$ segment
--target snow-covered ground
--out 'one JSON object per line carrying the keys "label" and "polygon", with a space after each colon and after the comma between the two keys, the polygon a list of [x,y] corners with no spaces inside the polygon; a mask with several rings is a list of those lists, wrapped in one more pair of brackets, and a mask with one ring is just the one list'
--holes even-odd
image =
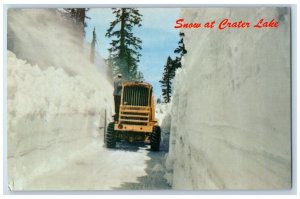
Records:
{"label": "snow-covered ground", "polygon": [[165,189],[169,188],[163,177],[163,163],[165,151],[154,153],[149,151],[149,146],[137,144],[131,145],[121,142],[118,146],[118,150],[106,150],[103,141],[103,128],[98,128],[104,126],[104,112],[107,112],[109,122],[113,111],[112,85],[106,79],[106,67],[100,57],[96,61],[97,66],[90,63],[88,54],[89,50],[85,49],[87,45],[82,43],[76,29],[68,19],[64,18],[54,10],[36,9],[9,9],[8,14],[8,42],[9,50],[7,54],[8,104],[8,141],[7,145],[8,179],[8,185],[11,190],[74,190],[141,189]]}
{"label": "snow-covered ground", "polygon": [[[149,146],[141,144],[130,144],[123,142],[117,144],[117,149],[110,150],[105,147],[103,140],[103,130],[99,130],[99,118],[91,116],[80,115],[60,115],[48,121],[35,119],[32,121],[28,120],[20,123],[20,129],[35,138],[31,142],[30,149],[24,148],[19,149],[20,152],[17,157],[9,157],[9,161],[11,165],[15,165],[10,178],[10,187],[14,190],[133,190],[170,189],[163,177],[164,173],[163,163],[165,151],[157,152],[151,152]],[[43,131],[47,138],[38,135],[39,131]]]}
{"label": "snow-covered ground", "polygon": [[289,10],[285,8],[212,8],[208,9],[182,9],[182,17],[188,22],[202,22],[214,20],[218,22],[224,18],[228,18],[232,21],[248,20],[254,25],[260,18],[280,20],[279,29],[232,29],[228,30],[208,29],[183,29],[185,35],[184,41],[188,52],[184,58],[184,67],[176,73],[171,111],[171,126],[170,149],[167,161],[167,165],[169,172],[166,177],[174,189],[287,189],[291,187],[291,125],[290,98],[290,25]]}

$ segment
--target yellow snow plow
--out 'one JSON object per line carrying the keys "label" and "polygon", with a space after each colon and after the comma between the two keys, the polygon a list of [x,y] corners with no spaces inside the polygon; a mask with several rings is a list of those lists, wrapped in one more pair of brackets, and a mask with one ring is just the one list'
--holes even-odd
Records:
{"label": "yellow snow plow", "polygon": [[143,82],[125,82],[122,84],[121,99],[120,107],[118,117],[115,121],[108,124],[105,139],[106,144],[107,148],[116,148],[116,142],[120,140],[127,140],[128,142],[143,141],[147,144],[151,144],[151,150],[155,151],[159,151],[160,144],[161,138],[161,130],[155,117],[154,101],[154,97],[152,93],[152,87],[150,84]]}

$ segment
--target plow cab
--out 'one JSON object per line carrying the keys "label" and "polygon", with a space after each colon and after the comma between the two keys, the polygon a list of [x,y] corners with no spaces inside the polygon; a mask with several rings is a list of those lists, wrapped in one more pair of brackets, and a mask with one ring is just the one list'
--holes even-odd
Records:
{"label": "plow cab", "polygon": [[150,84],[142,82],[125,82],[122,84],[121,101],[119,111],[117,119],[113,122],[109,123],[106,133],[106,146],[109,148],[115,148],[117,140],[126,140],[129,142],[142,141],[146,143],[151,145],[151,149],[154,151],[158,151],[159,149],[161,137],[161,131],[157,121],[155,117],[154,98],[152,92],[152,87]]}

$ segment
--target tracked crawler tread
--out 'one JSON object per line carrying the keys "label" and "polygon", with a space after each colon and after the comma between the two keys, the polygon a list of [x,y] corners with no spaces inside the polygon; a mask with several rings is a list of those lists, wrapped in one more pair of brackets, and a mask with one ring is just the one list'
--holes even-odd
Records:
{"label": "tracked crawler tread", "polygon": [[161,138],[161,130],[159,126],[154,126],[153,129],[153,131],[150,138],[151,146],[151,150],[154,151],[159,151]]}

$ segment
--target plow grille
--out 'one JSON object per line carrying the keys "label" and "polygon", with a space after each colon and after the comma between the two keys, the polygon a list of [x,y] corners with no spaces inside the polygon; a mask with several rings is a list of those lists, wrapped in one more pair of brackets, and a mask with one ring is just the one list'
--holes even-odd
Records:
{"label": "plow grille", "polygon": [[149,88],[141,85],[133,85],[129,86],[124,86],[123,89],[122,104],[120,107],[120,111],[119,120],[122,124],[126,124],[137,125],[147,126],[149,122],[150,112],[150,92]]}
{"label": "plow grille", "polygon": [[147,125],[149,121],[150,112],[150,108],[149,107],[133,106],[121,105],[120,110],[120,121],[122,124],[126,124],[139,125],[147,126]]}

